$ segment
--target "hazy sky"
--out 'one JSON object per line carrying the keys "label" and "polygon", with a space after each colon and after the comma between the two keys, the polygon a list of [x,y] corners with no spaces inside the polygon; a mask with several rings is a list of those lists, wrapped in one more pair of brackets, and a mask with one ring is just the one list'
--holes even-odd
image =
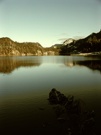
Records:
{"label": "hazy sky", "polygon": [[0,0],[0,37],[10,37],[12,40],[20,42],[25,42],[29,41],[34,42],[38,42],[43,46],[50,46],[57,43],[62,43],[65,39],[70,38],[79,38],[87,36],[93,32],[98,32],[101,28],[101,0]]}

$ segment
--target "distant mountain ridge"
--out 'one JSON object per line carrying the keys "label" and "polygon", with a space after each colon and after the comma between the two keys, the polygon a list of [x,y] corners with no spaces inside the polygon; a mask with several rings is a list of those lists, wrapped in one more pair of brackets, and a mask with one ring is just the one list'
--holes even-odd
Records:
{"label": "distant mountain ridge", "polygon": [[54,55],[58,53],[57,49],[51,47],[47,48],[42,47],[42,45],[40,43],[36,42],[21,42],[23,43],[16,42],[7,37],[2,37],[4,38],[0,38],[0,56],[21,56],[36,55],[34,56],[41,55]]}
{"label": "distant mountain ridge", "polygon": [[61,54],[68,54],[83,53],[98,52],[100,52],[101,50],[101,30],[97,33],[93,33],[86,37],[82,39],[76,40],[70,43],[65,46],[61,47],[60,55]]}
{"label": "distant mountain ridge", "polygon": [[9,38],[7,37],[2,37],[4,38],[0,38],[0,55],[4,55],[2,56],[9,55],[39,55],[37,54],[41,55],[43,52],[43,47],[38,43],[24,42],[23,43],[15,42]]}
{"label": "distant mountain ridge", "polygon": [[21,42],[23,43],[16,42],[7,37],[0,38],[0,56],[23,56],[36,55],[34,56],[43,55],[66,55],[75,54],[90,53],[99,52],[100,55],[101,53],[101,30],[97,33],[93,33],[82,39],[76,40],[75,40],[71,38],[68,39],[61,44],[56,44],[50,47],[42,47],[42,45],[40,43],[36,42]]}

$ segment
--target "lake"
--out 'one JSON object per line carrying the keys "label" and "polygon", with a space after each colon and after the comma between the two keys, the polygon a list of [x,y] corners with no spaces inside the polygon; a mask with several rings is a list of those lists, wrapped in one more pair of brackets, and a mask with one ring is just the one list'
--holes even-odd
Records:
{"label": "lake", "polygon": [[96,133],[101,132],[100,126],[101,116],[101,104],[100,106],[101,100],[101,57],[97,57],[71,56],[26,56],[2,57],[1,55],[0,60],[0,135],[4,135],[8,134],[13,135],[17,134],[38,135],[44,134],[49,135],[54,134],[54,135],[58,134],[62,135],[62,131],[63,127],[58,122],[56,119],[56,115],[51,104],[50,106],[48,100],[49,93],[52,88],[55,88],[65,95],[73,95],[75,98],[82,99],[88,109],[90,110],[94,109],[95,111]]}

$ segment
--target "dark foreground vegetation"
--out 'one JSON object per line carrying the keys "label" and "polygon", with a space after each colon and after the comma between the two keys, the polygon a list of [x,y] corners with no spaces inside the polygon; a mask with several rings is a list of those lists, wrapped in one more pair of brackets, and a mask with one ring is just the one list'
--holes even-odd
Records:
{"label": "dark foreground vegetation", "polygon": [[95,120],[94,118],[95,114],[94,110],[90,111],[87,110],[84,105],[82,101],[80,100],[75,100],[73,96],[69,96],[67,97],[63,94],[58,91],[54,88],[53,88],[49,94],[49,100],[50,104],[54,105],[54,109],[57,117],[57,120],[64,126],[65,134],[68,135],[95,135]]}

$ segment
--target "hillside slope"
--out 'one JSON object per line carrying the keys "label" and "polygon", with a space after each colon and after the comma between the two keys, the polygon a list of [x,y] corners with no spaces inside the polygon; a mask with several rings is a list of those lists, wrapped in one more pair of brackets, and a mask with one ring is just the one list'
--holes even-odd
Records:
{"label": "hillside slope", "polygon": [[35,56],[39,55],[37,56],[42,55],[57,55],[59,53],[59,49],[58,48],[50,47],[46,47],[48,48],[43,47],[37,42],[22,42],[24,43],[15,42],[9,38],[7,37],[2,37],[4,38],[0,38],[0,56],[22,56],[35,55]]}
{"label": "hillside slope", "polygon": [[7,37],[3,37],[5,38],[0,38],[0,55],[2,56],[3,55],[4,56],[9,55],[7,56],[12,55],[42,55],[43,53],[43,47],[38,43],[27,42],[21,43],[15,42],[9,38]]}
{"label": "hillside slope", "polygon": [[27,42],[21,43],[15,42],[9,38],[7,37],[3,37],[5,38],[0,38],[0,55],[2,56],[3,55],[4,56],[9,55],[7,56],[12,55],[42,55],[43,53],[43,48],[39,43],[35,43]]}
{"label": "hillside slope", "polygon": [[100,52],[101,50],[101,30],[97,33],[93,33],[85,38],[81,39],[78,40],[66,45],[67,46],[63,46],[61,49],[60,54],[68,54],[81,53],[85,53],[96,52]]}

